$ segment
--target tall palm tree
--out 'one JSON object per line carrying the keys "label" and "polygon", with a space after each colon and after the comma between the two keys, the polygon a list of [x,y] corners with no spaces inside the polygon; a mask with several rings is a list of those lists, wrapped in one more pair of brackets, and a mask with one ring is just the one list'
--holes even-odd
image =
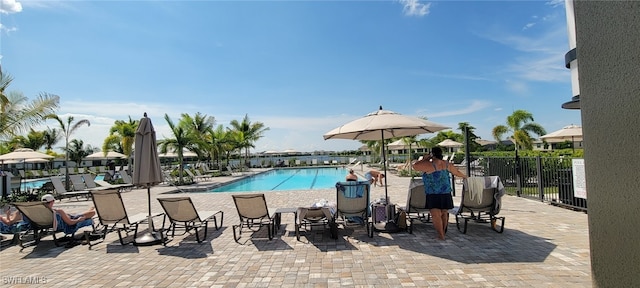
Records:
{"label": "tall palm tree", "polygon": [[179,180],[181,184],[183,180],[184,166],[183,168],[184,156],[183,149],[187,148],[189,149],[193,149],[192,144],[194,141],[192,134],[190,134],[186,126],[182,123],[175,124],[169,116],[168,114],[165,114],[165,119],[169,126],[172,133],[173,138],[166,138],[158,141],[158,145],[160,149],[159,153],[167,153],[169,149],[174,150],[178,157],[179,167]]}
{"label": "tall palm tree", "polygon": [[466,129],[468,129],[469,133],[469,151],[478,151],[480,147],[480,143],[479,145],[475,140],[479,138],[474,132],[476,128],[472,126],[467,122],[460,122],[458,128],[462,133],[463,137]]}
{"label": "tall palm tree", "polygon": [[16,91],[10,92],[7,91],[8,87],[13,79],[10,75],[3,72],[0,67],[0,141],[8,141],[10,138],[25,132],[33,127],[42,123],[45,121],[45,116],[55,112],[57,110],[59,102],[59,96],[46,93],[40,93],[38,97],[31,101],[21,93]]}
{"label": "tall palm tree", "polygon": [[67,116],[66,122],[59,118],[59,115],[51,114],[46,116],[47,119],[52,119],[58,122],[61,132],[65,139],[65,145],[63,150],[65,151],[65,188],[69,189],[69,165],[69,144],[71,135],[78,129],[83,125],[90,126],[90,121],[85,119],[80,120],[74,123],[74,116]]}
{"label": "tall palm tree", "polygon": [[39,150],[43,146],[45,145],[46,141],[44,135],[45,131],[36,131],[31,129],[25,138],[25,136],[19,136],[15,137],[13,141],[17,142],[19,146],[32,149],[35,151]]}
{"label": "tall palm tree", "polygon": [[64,151],[69,154],[69,159],[79,164],[80,164],[85,157],[95,152],[95,148],[90,145],[85,146],[83,140],[74,139],[70,141],[69,147]]}
{"label": "tall palm tree", "polygon": [[48,152],[52,150],[54,145],[56,145],[59,140],[60,140],[61,136],[58,130],[57,129],[47,128],[48,129],[44,131],[45,145],[44,143],[45,148]]}
{"label": "tall palm tree", "polygon": [[127,156],[127,162],[130,169],[131,163],[131,157],[135,141],[135,137],[139,122],[139,120],[134,120],[129,116],[129,121],[116,120],[110,129],[109,134],[103,143],[102,150],[105,154],[109,151],[113,151],[120,152]]}
{"label": "tall palm tree", "polygon": [[189,133],[194,141],[195,150],[193,151],[197,154],[199,158],[202,158],[205,153],[210,150],[211,143],[208,140],[207,136],[212,130],[215,123],[215,118],[211,116],[197,112],[193,117],[185,113],[182,116],[180,122],[187,128]]}
{"label": "tall palm tree", "polygon": [[220,155],[224,154],[227,150],[226,148],[230,134],[223,125],[218,125],[208,133],[207,138],[209,143],[211,144],[210,149],[210,155],[215,161],[219,169],[220,166]]}
{"label": "tall palm tree", "polygon": [[258,122],[252,123],[249,118],[246,113],[241,123],[236,120],[232,120],[230,123],[234,131],[239,132],[236,139],[242,142],[239,142],[239,146],[241,149],[245,149],[244,162],[246,163],[249,157],[250,153],[250,149],[256,146],[253,144],[263,137],[263,133],[269,130],[262,122]]}
{"label": "tall palm tree", "polygon": [[531,150],[533,146],[533,139],[530,134],[531,133],[541,136],[547,134],[544,128],[538,124],[533,122],[534,121],[532,113],[525,110],[515,110],[513,114],[507,117],[507,125],[499,125],[493,128],[492,133],[494,138],[500,143],[503,135],[509,132],[513,133],[511,137],[514,139],[516,152],[520,148]]}

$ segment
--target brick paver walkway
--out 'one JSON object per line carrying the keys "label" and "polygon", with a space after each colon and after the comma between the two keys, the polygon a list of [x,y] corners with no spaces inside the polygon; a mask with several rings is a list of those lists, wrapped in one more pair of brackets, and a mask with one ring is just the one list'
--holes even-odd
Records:
{"label": "brick paver walkway", "polygon": [[[312,231],[296,241],[292,214],[284,214],[282,220],[284,227],[274,239],[243,237],[239,243],[234,242],[231,225],[239,222],[230,193],[183,193],[193,198],[198,210],[224,210],[224,227],[218,231],[210,227],[206,242],[197,244],[193,235],[178,236],[166,246],[120,246],[116,233],[110,233],[105,241],[90,249],[82,245],[71,248],[55,247],[51,237],[46,237],[40,245],[22,250],[17,245],[4,248],[0,253],[0,273],[3,287],[32,285],[13,285],[19,281],[46,281],[46,286],[73,287],[338,287],[591,287],[591,281],[587,223],[588,215],[525,199],[505,195],[501,215],[506,217],[505,232],[499,235],[484,224],[471,224],[466,235],[456,230],[453,217],[446,241],[437,241],[431,224],[417,224],[413,233],[376,233],[373,238],[368,238],[363,228],[340,229],[338,240],[331,239],[329,232]],[[335,200],[335,188],[316,191],[265,192],[269,208],[307,206],[317,199]],[[147,211],[146,189],[135,189],[123,195],[128,211],[133,214]],[[409,179],[389,175],[389,195],[394,203],[406,202]],[[161,208],[156,198],[176,195],[164,193],[174,188],[160,186],[152,188],[152,210],[160,212]],[[64,200],[56,205],[71,211],[80,211],[90,206],[92,202]],[[372,187],[372,198],[384,195],[384,188]],[[217,177],[214,182],[229,181],[234,177]]]}

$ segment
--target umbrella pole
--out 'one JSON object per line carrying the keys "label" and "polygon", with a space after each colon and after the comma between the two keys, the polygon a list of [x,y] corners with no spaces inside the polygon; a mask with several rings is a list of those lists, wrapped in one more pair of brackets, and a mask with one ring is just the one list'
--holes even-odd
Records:
{"label": "umbrella pole", "polygon": [[[384,178],[385,200],[385,209],[388,218],[392,215],[395,215],[395,211],[389,211],[392,209],[395,209],[395,205],[392,205],[389,200],[388,194],[387,181],[387,171],[386,154],[384,142],[384,130],[381,130],[382,147],[383,169],[385,177]],[[398,225],[394,221],[394,219],[386,219],[387,220],[379,223],[374,223],[373,227],[376,231],[380,231],[389,233],[400,232]],[[390,214],[389,212],[394,212]]]}
{"label": "umbrella pole", "polygon": [[137,246],[148,246],[152,245],[161,244],[162,240],[157,234],[154,229],[152,216],[151,211],[151,202],[150,187],[147,187],[148,199],[148,232],[142,236],[135,239],[134,244]]}

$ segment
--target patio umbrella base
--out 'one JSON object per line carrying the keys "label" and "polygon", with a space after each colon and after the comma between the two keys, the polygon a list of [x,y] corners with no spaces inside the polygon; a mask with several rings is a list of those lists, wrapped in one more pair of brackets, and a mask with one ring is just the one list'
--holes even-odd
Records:
{"label": "patio umbrella base", "polygon": [[136,246],[148,246],[162,244],[162,239],[158,234],[154,232],[155,233],[147,233],[135,239],[133,244]]}
{"label": "patio umbrella base", "polygon": [[380,222],[378,223],[374,223],[373,225],[373,229],[378,232],[395,233],[401,232],[405,229],[401,229],[396,223],[392,222]]}

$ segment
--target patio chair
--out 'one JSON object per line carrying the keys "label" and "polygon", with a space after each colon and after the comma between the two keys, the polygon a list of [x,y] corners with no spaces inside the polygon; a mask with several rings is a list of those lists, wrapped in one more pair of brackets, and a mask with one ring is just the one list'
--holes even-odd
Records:
{"label": "patio chair", "polygon": [[[503,184],[498,176],[486,176],[484,177],[468,177],[463,183],[463,188],[460,206],[451,210],[456,219],[456,225],[459,231],[466,234],[469,220],[472,220],[478,223],[490,223],[491,228],[501,234],[504,230],[505,217],[498,217],[501,207],[501,198],[505,193]],[[500,225],[498,227],[498,221],[500,221]]]}
{"label": "patio chair", "polygon": [[423,179],[419,178],[412,178],[409,187],[407,198],[406,206],[400,209],[406,212],[407,219],[409,223],[407,228],[411,235],[413,231],[414,220],[419,220],[424,223],[428,223],[431,222],[431,216],[428,209],[426,207],[427,203]]}
{"label": "patio chair", "polygon": [[274,229],[274,221],[273,212],[268,209],[264,194],[235,194],[237,195],[232,195],[238,214],[240,222],[238,225],[233,225],[232,227],[234,235],[234,239],[237,243],[240,238],[244,229],[245,229],[255,232],[258,230],[252,230],[256,225],[260,230],[263,226],[267,226],[269,240],[273,239]]}
{"label": "patio chair", "polygon": [[89,191],[85,190],[76,190],[68,191],[66,190],[64,185],[61,180],[60,177],[50,177],[51,182],[54,187],[54,189],[56,194],[63,198],[68,198],[75,197],[78,201],[80,196],[84,196],[87,200],[89,197]]}
{"label": "patio chair", "polygon": [[324,229],[328,226],[330,229],[331,234],[331,238],[336,239],[338,238],[337,233],[337,228],[334,219],[331,207],[299,207],[296,214],[298,215],[295,225],[295,229],[296,237],[299,242],[300,238],[300,233],[303,231],[308,231],[316,227],[321,227]]}
{"label": "patio chair", "polygon": [[[138,225],[148,223],[148,219],[149,215],[146,213],[141,213],[129,216],[126,209],[125,210],[124,202],[119,191],[115,189],[110,190],[91,191],[93,201],[99,221],[102,226],[102,236],[103,241],[106,237],[107,233],[116,230],[118,234],[121,245],[127,245],[133,241],[125,243],[124,239],[121,232],[125,231],[127,235],[132,230],[134,231],[134,235],[133,239],[137,239]],[[156,213],[150,216],[155,217],[162,215],[162,213]]]}
{"label": "patio chair", "polygon": [[367,231],[368,237],[373,237],[373,224],[370,220],[370,214],[369,210],[370,200],[370,183],[367,181],[348,181],[344,182],[336,182],[336,198],[337,200],[335,218],[335,223],[340,223],[345,227],[354,223],[360,225],[364,225]]}
{"label": "patio chair", "polygon": [[[215,229],[219,230],[223,223],[223,211],[197,211],[190,197],[174,197],[172,198],[157,198],[166,213],[163,222],[163,229],[164,227],[165,221],[168,217],[170,224],[167,233],[171,230],[172,236],[173,239],[175,236],[175,230],[178,228],[184,229],[183,235],[187,233],[191,230],[195,230],[196,242],[201,243],[206,239],[209,221],[213,221]],[[204,232],[202,240],[200,238],[198,232],[198,228],[204,228]],[[220,215],[220,225],[218,225],[216,215]]]}
{"label": "patio chair", "polygon": [[[195,181],[202,180],[210,178],[209,176],[201,175],[197,175],[189,169],[184,169],[184,172],[188,175]],[[195,172],[198,173],[200,172]]]}
{"label": "patio chair", "polygon": [[82,175],[82,177],[86,186],[88,190],[92,191],[112,189],[116,189],[122,192],[127,189],[133,188],[133,184],[112,184],[102,180],[95,180],[91,174],[87,173]]}
{"label": "patio chair", "polygon": [[242,176],[243,174],[243,173],[238,171],[234,171],[234,170],[231,166],[227,166],[227,168],[228,172],[232,175],[230,176]]}
{"label": "patio chair", "polygon": [[[20,233],[18,238],[20,247],[23,248],[39,244],[41,238],[49,234],[51,234],[54,240],[54,244],[57,246],[61,246],[61,240],[56,237],[57,231],[54,230],[54,212],[48,207],[46,202],[17,202],[12,204],[22,213],[23,217],[29,219],[29,229],[21,232]],[[83,236],[88,243],[89,243],[91,232],[83,229]],[[79,230],[75,230],[71,233],[65,233],[65,237],[73,239],[75,234]],[[25,241],[29,236],[32,232],[32,239]]]}

